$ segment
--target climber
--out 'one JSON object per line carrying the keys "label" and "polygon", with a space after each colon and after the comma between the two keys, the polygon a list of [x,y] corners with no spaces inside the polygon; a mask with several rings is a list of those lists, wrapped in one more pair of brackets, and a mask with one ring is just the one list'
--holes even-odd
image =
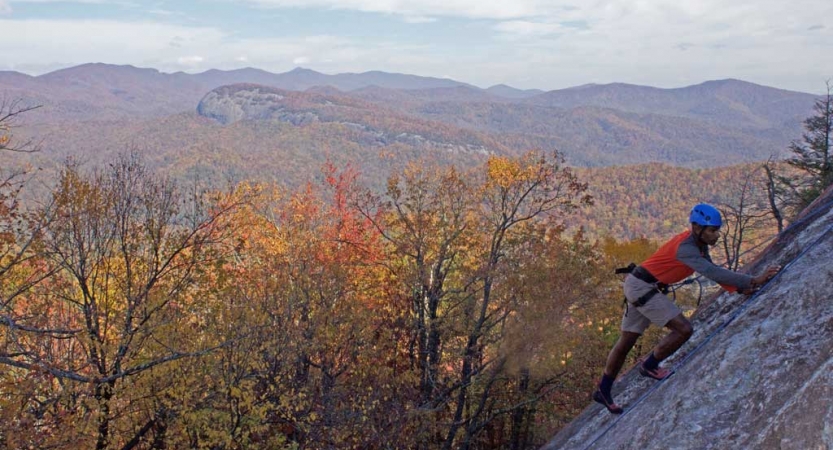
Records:
{"label": "climber", "polygon": [[661,340],[638,369],[642,376],[662,380],[671,374],[670,370],[659,367],[659,363],[674,353],[691,337],[693,330],[691,324],[676,304],[665,295],[668,285],[680,282],[696,271],[731,291],[750,294],[777,274],[781,267],[772,266],[756,277],[731,271],[714,264],[709,256],[708,247],[716,244],[720,236],[721,216],[716,208],[707,204],[698,204],[691,209],[689,221],[691,228],[673,237],[639,266],[635,266],[625,278],[624,291],[627,303],[621,326],[621,335],[608,356],[602,379],[592,397],[597,402],[605,406],[611,413],[618,414],[623,412],[622,407],[614,403],[611,392],[612,386],[629,352],[639,337],[651,323],[668,328],[671,332]]}

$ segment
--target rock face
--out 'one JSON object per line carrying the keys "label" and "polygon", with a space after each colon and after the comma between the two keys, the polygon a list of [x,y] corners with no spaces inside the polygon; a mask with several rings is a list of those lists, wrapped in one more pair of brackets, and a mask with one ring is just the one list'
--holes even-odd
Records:
{"label": "rock face", "polygon": [[383,147],[398,144],[417,149],[443,151],[453,153],[489,155],[490,150],[466,133],[459,139],[447,139],[442,129],[437,129],[438,124],[395,113],[362,100],[344,96],[325,88],[309,92],[286,91],[255,84],[235,84],[214,89],[204,96],[197,108],[197,113],[226,125],[243,120],[275,120],[299,126],[321,123],[339,126],[353,131],[361,144],[374,147]]}
{"label": "rock face", "polygon": [[269,119],[283,110],[281,102],[286,96],[280,91],[263,86],[240,84],[242,85],[224,86],[211,91],[199,102],[197,109],[199,114],[216,120],[224,124],[229,124],[244,119]]}
{"label": "rock face", "polygon": [[657,382],[641,377],[633,370],[622,377],[614,387],[615,399],[626,408],[622,416],[612,415],[594,403],[549,442],[543,449],[833,449],[833,256],[833,190],[829,189],[748,268],[749,273],[758,274],[768,265],[781,264],[784,269],[753,297],[724,293],[699,309],[692,320],[695,330],[692,339],[662,366],[675,368],[676,373],[664,381]]}

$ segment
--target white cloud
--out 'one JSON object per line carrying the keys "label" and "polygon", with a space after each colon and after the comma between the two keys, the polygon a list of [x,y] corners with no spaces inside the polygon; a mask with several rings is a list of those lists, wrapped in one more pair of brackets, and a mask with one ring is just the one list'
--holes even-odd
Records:
{"label": "white cloud", "polygon": [[496,30],[510,35],[529,36],[543,36],[553,34],[560,31],[564,31],[564,27],[558,24],[515,20],[498,23],[495,27]]}
{"label": "white cloud", "polygon": [[201,56],[195,55],[190,56],[182,56],[177,59],[177,64],[188,67],[199,67],[205,59]]}
{"label": "white cloud", "polygon": [[244,2],[264,7],[285,8],[317,8],[337,10],[350,10],[366,12],[393,14],[416,17],[463,17],[485,19],[509,19],[536,16],[560,9],[557,3],[543,0],[486,1],[477,0],[239,0]]}
{"label": "white cloud", "polygon": [[5,0],[0,0],[0,14],[8,14],[12,12],[12,9],[10,4]]}
{"label": "white cloud", "polygon": [[614,30],[625,31],[634,29],[633,24],[638,23],[645,29],[654,27],[660,31],[672,29],[682,24],[693,24],[697,30],[706,30],[716,27],[733,27],[739,32],[747,28],[760,28],[767,25],[776,26],[790,22],[803,22],[804,29],[818,24],[818,17],[829,17],[833,10],[833,3],[826,0],[804,0],[801,6],[779,0],[739,0],[732,2],[717,0],[680,0],[672,3],[667,0],[591,0],[584,2],[569,0],[518,0],[508,1],[458,0],[226,0],[267,8],[283,8],[329,10],[343,10],[402,15],[406,20],[418,22],[425,18],[448,17],[505,21],[516,20],[542,24],[555,24],[577,20]]}
{"label": "white cloud", "polygon": [[169,10],[163,9],[149,9],[148,13],[161,16],[173,16],[178,14],[177,12]]}
{"label": "white cloud", "polygon": [[819,21],[814,17],[829,17],[833,12],[833,2],[817,1],[802,6],[770,0],[731,2],[712,0],[686,0],[679,2],[615,0],[589,3],[558,17],[552,15],[532,20],[516,20],[497,23],[494,27],[502,40],[513,45],[514,52],[506,55],[508,63],[492,62],[500,66],[482,70],[506,74],[505,82],[532,76],[531,86],[546,86],[548,80],[558,80],[558,85],[565,86],[594,82],[605,83],[619,81],[667,87],[676,87],[711,79],[733,77],[786,88],[808,90],[812,88],[811,83],[822,83],[826,73],[833,73],[833,60],[820,58],[833,40],[833,31],[819,28],[807,30]]}
{"label": "white cloud", "polygon": [[[10,20],[13,16],[0,16],[0,30],[15,39],[0,40],[0,69],[27,70],[35,73],[86,62],[105,62],[158,68],[163,71],[229,69],[246,65],[276,72],[301,64],[326,73],[378,70],[436,76],[444,75],[482,86],[505,83],[519,87],[555,88],[594,82],[603,83],[617,81],[668,87],[701,82],[708,79],[733,77],[791,89],[814,90],[833,74],[833,59],[825,57],[833,40],[833,27],[824,26],[823,18],[833,16],[833,3],[826,0],[802,0],[801,6],[779,0],[678,0],[593,0],[572,4],[562,0],[517,0],[510,2],[486,2],[482,0],[222,0],[239,4],[236,20],[219,20],[212,26],[193,26],[210,22],[207,16],[198,22],[179,14],[160,16],[142,22],[111,20]],[[345,10],[375,13],[364,15],[341,15],[354,21],[338,29],[355,27],[374,39],[345,38],[332,35],[288,35],[286,30],[307,27],[275,27],[281,35],[268,35],[269,30],[230,29],[230,23],[244,23],[244,14],[261,13],[263,7],[299,9],[292,12],[292,20],[304,20],[305,9],[315,9],[317,14],[339,14]],[[435,22],[429,27],[441,33],[422,34],[424,27],[401,26],[399,32],[385,36],[373,28],[381,13],[409,23]],[[0,0],[0,10],[15,6],[14,1]],[[170,1],[163,6],[174,14],[176,3]],[[186,58],[198,54],[202,60]],[[147,11],[149,6],[132,9]]]}
{"label": "white cloud", "polygon": [[179,64],[179,59],[182,55],[207,54],[201,50],[220,45],[226,37],[224,33],[213,28],[183,27],[153,22],[126,22],[106,20],[85,20],[81,21],[59,20],[0,20],[0,29],[9,35],[17,37],[12,40],[0,40],[0,53],[5,63],[19,66],[47,64],[51,62],[62,65],[90,62],[106,62],[120,64],[140,64],[145,61],[153,60]]}
{"label": "white cloud", "polygon": [[407,23],[415,24],[428,23],[436,22],[438,20],[435,18],[423,16],[405,16],[403,20]]}
{"label": "white cloud", "polygon": [[110,4],[131,5],[135,5],[135,3],[129,0],[8,0],[12,3],[66,3],[89,4]]}
{"label": "white cloud", "polygon": [[[283,38],[240,38],[215,28],[182,26],[152,22],[130,22],[103,20],[72,21],[68,20],[0,20],[0,29],[17,39],[0,41],[0,70],[18,70],[33,74],[39,74],[60,68],[90,62],[99,62],[151,67],[168,72],[183,70],[199,71],[211,68],[232,69],[246,65],[276,72],[289,70],[298,64],[309,64],[312,60],[304,55],[313,55],[320,64],[316,69],[331,73],[349,71],[359,72],[373,69],[392,70],[389,60],[413,47],[380,41],[360,41],[325,35],[287,37]],[[401,71],[420,72],[420,67],[397,67]]]}

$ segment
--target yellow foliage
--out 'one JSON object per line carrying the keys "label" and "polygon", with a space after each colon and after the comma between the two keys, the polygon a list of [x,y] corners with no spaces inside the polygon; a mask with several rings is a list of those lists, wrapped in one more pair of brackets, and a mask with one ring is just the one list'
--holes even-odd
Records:
{"label": "yellow foliage", "polygon": [[486,164],[487,178],[488,185],[496,185],[504,189],[507,189],[516,184],[532,181],[539,177],[541,173],[541,169],[540,164],[530,158],[531,154],[522,159],[503,156],[490,156]]}

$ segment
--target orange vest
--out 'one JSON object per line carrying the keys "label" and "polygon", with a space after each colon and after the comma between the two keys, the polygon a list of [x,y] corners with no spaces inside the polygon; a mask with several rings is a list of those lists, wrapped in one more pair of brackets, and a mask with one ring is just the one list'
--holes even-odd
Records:
{"label": "orange vest", "polygon": [[[693,269],[680,261],[676,257],[679,246],[685,240],[691,236],[691,231],[687,230],[675,236],[663,245],[653,254],[640,265],[647,270],[660,282],[668,285],[680,282],[694,273]],[[738,289],[734,286],[720,285],[728,291],[733,292]],[[708,252],[701,249],[700,253],[706,259]]]}
{"label": "orange vest", "polygon": [[691,231],[688,230],[675,236],[663,245],[652,255],[640,265],[651,273],[659,282],[670,285],[681,281],[694,273],[694,270],[676,259],[677,250],[681,242],[686,239],[691,235]]}

